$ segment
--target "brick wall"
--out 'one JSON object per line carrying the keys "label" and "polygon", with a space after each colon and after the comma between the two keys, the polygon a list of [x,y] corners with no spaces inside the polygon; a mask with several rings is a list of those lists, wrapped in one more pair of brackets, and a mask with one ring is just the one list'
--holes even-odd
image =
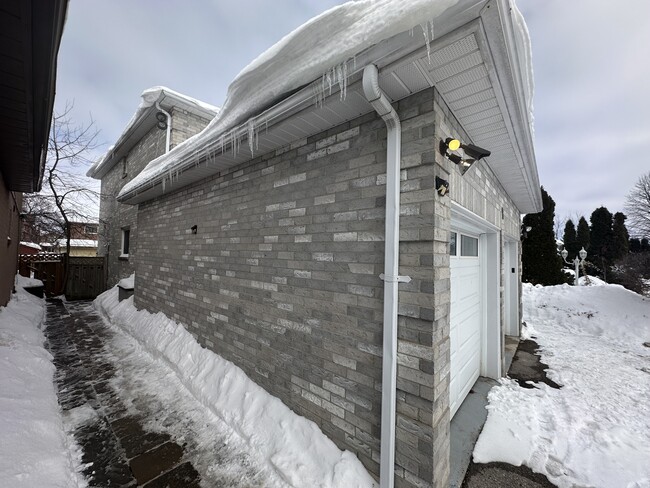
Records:
{"label": "brick wall", "polygon": [[[194,185],[140,205],[138,217],[138,259],[136,265],[136,306],[162,312],[184,324],[200,343],[240,366],[248,375],[298,413],[316,422],[340,447],[354,451],[371,473],[379,474],[383,284],[378,275],[383,272],[386,145],[386,125],[373,113],[256,159]],[[439,197],[434,188],[436,175],[452,175],[456,170],[437,154],[439,136],[456,124],[432,89],[400,101],[397,108],[402,124],[401,216],[400,229],[400,275],[411,275],[412,281],[399,287],[396,453],[396,487],[408,488],[449,485],[449,259],[450,197]],[[487,200],[503,191],[487,167],[478,174],[455,180],[458,199],[472,194],[472,210],[493,219],[501,216]],[[190,231],[197,224],[197,235]]]}
{"label": "brick wall", "polygon": [[[137,207],[118,203],[115,198],[122,188],[146,167],[149,162],[165,152],[166,132],[154,126],[133,148],[126,157],[126,176],[124,169],[123,162],[119,162],[102,178],[98,256],[108,255],[108,286],[112,286],[135,271],[135,262],[137,258]],[[184,110],[176,109],[172,111],[171,148],[202,130],[209,121]],[[130,246],[128,258],[121,257],[122,235],[122,228],[130,228]]]}

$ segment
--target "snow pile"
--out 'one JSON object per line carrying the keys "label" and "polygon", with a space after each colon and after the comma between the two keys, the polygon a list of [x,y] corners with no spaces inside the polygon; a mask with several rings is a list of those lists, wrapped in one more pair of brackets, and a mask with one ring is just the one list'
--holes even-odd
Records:
{"label": "snow pile", "polygon": [[43,285],[40,281],[16,276],[17,292],[6,307],[0,309],[0,402],[0,485],[13,488],[60,488],[85,487],[86,483],[80,474],[80,455],[74,440],[65,431],[53,381],[54,368],[51,355],[43,347],[45,339],[39,327],[43,324],[45,311],[43,300],[29,294],[23,290],[23,286]]}
{"label": "snow pile", "polygon": [[129,276],[129,277],[121,279],[118,283],[118,286],[124,289],[129,289],[129,290],[134,288],[135,275],[134,273]]}
{"label": "snow pile", "polygon": [[527,324],[524,335],[535,339],[541,347],[541,360],[549,365],[549,377],[563,387],[558,391],[540,383],[537,389],[523,389],[507,378],[489,393],[488,419],[474,450],[474,460],[481,463],[501,461],[516,465],[524,464],[545,475],[560,488],[577,486],[638,488],[650,486],[650,350],[642,344],[650,340],[650,301],[617,285],[574,287],[567,285],[544,287],[525,284],[523,288],[524,320]]}
{"label": "snow pile", "polygon": [[290,485],[295,487],[344,488],[376,487],[374,481],[354,455],[347,451],[342,452],[321,432],[316,424],[294,413],[278,399],[272,396],[248,378],[242,370],[210,351],[201,347],[183,326],[169,319],[163,313],[153,314],[135,309],[132,297],[119,303],[117,289],[116,286],[96,299],[95,306],[108,320],[136,339],[148,353],[170,367],[191,394],[235,431],[249,447],[250,454],[264,461]]}
{"label": "snow pile", "polygon": [[[425,40],[431,41],[432,22],[460,0],[359,0],[336,6],[313,18],[283,38],[244,68],[229,86],[227,96],[219,115],[201,132],[153,161],[137,176],[123,187],[120,196],[126,195],[159,177],[168,178],[168,173],[180,170],[184,163],[186,167],[199,162],[194,160],[198,152],[204,150],[210,142],[221,140],[221,151],[224,143],[237,137],[227,132],[249,120],[254,132],[257,125],[264,127],[265,120],[251,120],[271,104],[275,103],[287,94],[317,80],[330,84],[326,79],[336,78],[344,88],[347,69],[355,67],[354,57],[369,47],[393,36],[413,29],[414,35],[422,35]],[[188,164],[186,158],[194,158]],[[526,38],[527,31],[520,34]],[[356,66],[359,71],[364,66]],[[472,0],[464,3],[477,3]]]}

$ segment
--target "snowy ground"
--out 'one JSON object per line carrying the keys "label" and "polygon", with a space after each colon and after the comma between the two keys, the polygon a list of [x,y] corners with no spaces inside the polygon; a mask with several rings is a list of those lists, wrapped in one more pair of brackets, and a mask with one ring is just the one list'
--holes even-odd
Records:
{"label": "snowy ground", "polygon": [[121,392],[120,397],[137,410],[142,410],[144,402],[161,412],[147,427],[152,430],[170,430],[179,443],[188,442],[187,449],[193,464],[206,482],[214,481],[216,486],[351,488],[369,488],[377,486],[357,458],[349,452],[342,452],[310,421],[293,413],[278,399],[270,395],[247,377],[241,369],[199,345],[183,327],[164,316],[136,310],[131,299],[118,302],[117,287],[102,294],[95,302],[95,306],[108,321],[116,333],[110,346],[121,370],[113,386]]}
{"label": "snowy ground", "polygon": [[549,365],[549,377],[563,387],[558,391],[540,383],[537,389],[520,388],[515,381],[505,379],[490,392],[487,421],[474,450],[474,461],[483,463],[498,461],[527,466],[545,475],[555,484],[562,487],[650,488],[650,348],[644,345],[650,338],[650,301],[621,287],[600,282],[597,286],[574,287],[566,285],[547,287],[523,285],[524,321],[528,324],[524,334],[536,340],[541,347],[541,360]]}
{"label": "snowy ground", "polygon": [[6,307],[0,309],[0,486],[15,488],[85,488],[86,483],[80,473],[80,452],[70,433],[71,427],[64,423],[57,399],[53,376],[55,370],[50,353],[43,347],[45,338],[41,330],[44,318],[44,301],[23,291],[22,286],[43,285],[38,281],[17,276],[17,292]]}

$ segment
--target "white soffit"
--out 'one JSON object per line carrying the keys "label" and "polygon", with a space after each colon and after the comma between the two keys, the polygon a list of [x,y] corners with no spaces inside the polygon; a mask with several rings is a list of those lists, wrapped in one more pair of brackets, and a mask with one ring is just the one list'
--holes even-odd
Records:
{"label": "white soffit", "polygon": [[[493,153],[486,161],[522,213],[538,211],[534,195],[539,191],[539,187],[532,149],[527,147],[527,142],[517,141],[511,115],[512,105],[508,106],[492,61],[488,42],[479,22],[475,22],[435,42],[429,55],[424,47],[406,60],[398,62],[382,70],[380,85],[394,101],[414,93],[405,91],[405,87],[420,87],[427,83],[431,86],[435,86],[474,144],[489,149]],[[532,163],[534,170],[532,175],[525,170]],[[520,146],[530,150],[522,154]],[[524,158],[533,159],[526,162]]]}

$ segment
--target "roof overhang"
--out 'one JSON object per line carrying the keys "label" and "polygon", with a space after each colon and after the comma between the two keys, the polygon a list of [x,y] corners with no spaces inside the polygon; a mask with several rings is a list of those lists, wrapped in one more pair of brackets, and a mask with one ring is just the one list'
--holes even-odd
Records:
{"label": "roof overhang", "polygon": [[206,107],[206,105],[172,90],[162,87],[152,92],[144,91],[143,98],[147,98],[146,105],[140,107],[129,122],[125,130],[120,136],[118,140],[100,160],[88,170],[87,176],[97,179],[103,178],[122,158],[126,157],[133,148],[158,122],[156,116],[158,111],[157,104],[168,112],[177,109],[184,110],[209,120],[215,117],[218,111]]}
{"label": "roof overhang", "polygon": [[373,46],[355,57],[355,67],[348,78],[347,93],[343,99],[336,85],[316,107],[314,93],[320,81],[316,81],[281,101],[254,118],[257,126],[262,120],[264,129],[251,133],[249,123],[242,124],[225,135],[207,140],[174,164],[173,175],[160,171],[137,187],[122,192],[117,199],[125,203],[135,204],[155,198],[167,191],[178,189],[266,153],[286,146],[372,111],[362,92],[360,80],[363,67],[373,62],[379,69],[380,85],[392,101],[396,102],[422,90],[435,86],[473,142],[493,152],[486,161],[522,214],[541,210],[541,198],[526,96],[525,77],[521,72],[522,53],[517,53],[512,15],[508,0],[461,0],[433,23],[437,38],[427,48],[422,37],[405,32]]}
{"label": "roof overhang", "polygon": [[2,34],[0,50],[0,169],[6,185],[11,191],[30,192],[40,191],[48,144],[49,133],[54,101],[56,79],[57,57],[64,26],[68,0],[10,0],[3,2],[0,12],[0,23]]}

